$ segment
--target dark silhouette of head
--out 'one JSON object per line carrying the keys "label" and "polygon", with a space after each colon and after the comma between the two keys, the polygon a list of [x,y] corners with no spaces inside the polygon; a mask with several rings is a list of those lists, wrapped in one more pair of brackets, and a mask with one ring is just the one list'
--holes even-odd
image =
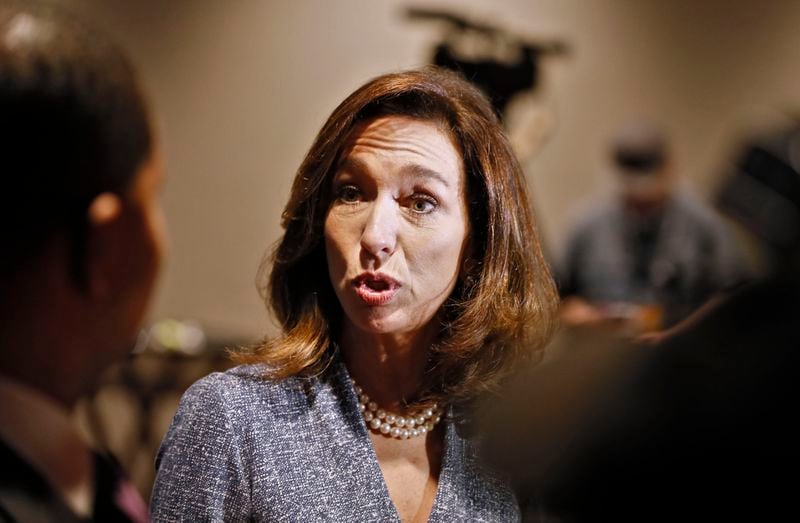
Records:
{"label": "dark silhouette of head", "polygon": [[0,208],[0,224],[6,253],[0,262],[4,278],[35,255],[55,229],[72,227],[76,238],[80,236],[84,214],[92,198],[105,191],[123,193],[128,189],[139,168],[150,152],[152,139],[147,109],[130,63],[118,48],[64,13],[42,7],[34,11],[15,3],[0,7],[0,144],[3,152],[2,177],[7,200]]}
{"label": "dark silhouette of head", "polygon": [[[79,21],[51,6],[3,1],[0,7],[0,173],[6,198],[0,208],[3,254],[0,258],[0,370],[50,390],[59,399],[69,400],[134,337],[152,289],[162,249],[162,219],[156,195],[161,167],[147,106],[131,63],[121,49]],[[74,371],[70,378],[53,378]]]}

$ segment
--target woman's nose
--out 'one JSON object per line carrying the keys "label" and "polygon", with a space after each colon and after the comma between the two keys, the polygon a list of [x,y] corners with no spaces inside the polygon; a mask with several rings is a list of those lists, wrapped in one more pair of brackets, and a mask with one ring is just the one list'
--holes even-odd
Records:
{"label": "woman's nose", "polygon": [[386,198],[373,202],[362,233],[361,246],[367,253],[376,258],[384,260],[391,256],[395,250],[397,239],[397,204],[392,198]]}

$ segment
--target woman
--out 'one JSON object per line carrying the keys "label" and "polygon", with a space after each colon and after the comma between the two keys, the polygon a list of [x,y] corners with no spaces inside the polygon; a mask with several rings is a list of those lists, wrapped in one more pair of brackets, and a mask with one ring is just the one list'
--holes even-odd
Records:
{"label": "woman", "polygon": [[455,431],[456,409],[491,387],[515,363],[540,349],[552,330],[556,294],[537,241],[521,171],[488,101],[474,88],[456,75],[433,68],[376,77],[348,97],[327,120],[298,172],[282,219],[285,233],[275,251],[266,293],[284,332],[245,359],[252,363],[200,380],[185,395],[161,449],[151,511],[155,520],[203,519],[226,520],[508,521],[519,518],[512,492],[475,463],[471,444]]}

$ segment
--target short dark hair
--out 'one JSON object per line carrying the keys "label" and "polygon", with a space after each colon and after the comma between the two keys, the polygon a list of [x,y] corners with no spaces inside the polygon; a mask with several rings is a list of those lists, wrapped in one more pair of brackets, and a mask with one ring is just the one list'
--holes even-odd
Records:
{"label": "short dark hair", "polygon": [[465,275],[444,305],[441,330],[432,351],[420,400],[466,401],[493,385],[519,359],[538,354],[554,330],[557,295],[538,240],[523,173],[498,120],[486,97],[459,75],[432,67],[379,76],[362,86],[341,103],[321,129],[298,172],[283,217],[284,235],[273,254],[271,273],[265,279],[264,293],[284,331],[284,337],[267,342],[256,355],[243,360],[264,362],[271,377],[278,378],[318,371],[330,358],[332,337],[336,336],[343,314],[329,279],[323,238],[325,217],[331,201],[331,182],[346,140],[358,124],[383,116],[399,115],[437,122],[454,140],[462,156],[465,171],[471,241]]}
{"label": "short dark hair", "polygon": [[133,67],[124,52],[100,33],[54,6],[4,1],[0,5],[0,163],[4,200],[0,206],[0,229],[5,252],[0,265],[4,279],[37,253],[56,229],[71,226],[79,236],[85,224],[85,212],[92,199],[102,192],[125,193],[150,151],[152,138],[148,110]]}
{"label": "short dark hair", "polygon": [[654,173],[664,166],[667,161],[668,153],[668,147],[667,138],[662,128],[655,122],[643,119],[629,121],[622,128],[618,130],[612,142],[611,153],[614,164],[619,168],[623,169],[626,174],[639,175],[646,175]]}

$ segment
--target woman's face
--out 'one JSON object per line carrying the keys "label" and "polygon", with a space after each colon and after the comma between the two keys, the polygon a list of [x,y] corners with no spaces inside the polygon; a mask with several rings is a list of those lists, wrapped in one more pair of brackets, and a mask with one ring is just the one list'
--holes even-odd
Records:
{"label": "woman's face", "polygon": [[367,122],[355,128],[347,142],[332,183],[332,200],[325,222],[324,230],[329,276],[345,314],[345,322],[356,329],[373,334],[413,335],[424,333],[435,334],[439,326],[432,320],[455,286],[469,230],[466,202],[465,177],[461,156],[448,135],[434,122],[399,116],[386,116]]}

